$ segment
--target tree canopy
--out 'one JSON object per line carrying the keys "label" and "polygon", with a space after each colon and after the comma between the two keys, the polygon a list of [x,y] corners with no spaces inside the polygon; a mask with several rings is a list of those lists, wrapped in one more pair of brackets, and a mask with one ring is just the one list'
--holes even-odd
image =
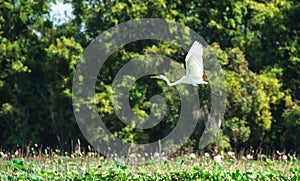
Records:
{"label": "tree canopy", "polygon": [[[146,2],[135,0],[93,0],[89,1],[79,0],[64,0],[73,6],[72,18],[59,24],[50,15],[52,0],[15,0],[0,1],[0,143],[0,147],[15,147],[36,143],[44,145],[62,145],[79,138],[84,140],[75,120],[72,104],[72,83],[75,69],[82,56],[84,50],[94,38],[106,30],[127,21],[148,18],[162,18],[188,26],[204,38],[213,49],[224,71],[227,94],[226,109],[220,132],[214,142],[221,149],[232,149],[239,150],[250,146],[263,149],[276,149],[292,151],[299,150],[300,116],[299,100],[300,96],[300,21],[300,2],[295,0],[266,0],[226,1],[210,0],[190,1],[150,0]],[[186,52],[171,43],[152,40],[144,40],[131,43],[118,49],[104,65],[99,76],[101,76],[95,87],[95,99],[99,114],[114,135],[128,142],[147,142],[159,139],[168,134],[176,125],[179,115],[180,100],[176,89],[168,86],[163,82],[143,78],[134,83],[130,91],[130,102],[133,112],[141,117],[149,115],[149,98],[154,95],[162,95],[168,106],[168,111],[162,124],[149,130],[134,129],[129,125],[124,125],[117,117],[110,98],[112,93],[112,81],[121,67],[132,59],[145,53],[161,54],[170,57],[183,67]],[[199,93],[204,105],[210,105],[209,88],[199,87]],[[190,140],[198,141],[204,126],[200,121]]]}

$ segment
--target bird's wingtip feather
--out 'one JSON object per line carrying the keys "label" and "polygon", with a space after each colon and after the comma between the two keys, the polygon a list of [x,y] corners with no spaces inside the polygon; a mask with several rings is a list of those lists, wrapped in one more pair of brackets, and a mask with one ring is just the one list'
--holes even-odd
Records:
{"label": "bird's wingtip feather", "polygon": [[189,51],[190,53],[197,56],[201,56],[203,53],[203,46],[200,42],[196,41],[195,40]]}

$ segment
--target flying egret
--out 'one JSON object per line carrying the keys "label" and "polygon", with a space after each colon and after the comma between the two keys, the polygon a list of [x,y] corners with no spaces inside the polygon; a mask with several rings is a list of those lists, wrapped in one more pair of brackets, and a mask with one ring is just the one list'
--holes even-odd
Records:
{"label": "flying egret", "polygon": [[203,49],[202,44],[201,44],[197,41],[195,41],[189,51],[185,59],[186,67],[186,75],[184,76],[180,79],[173,83],[171,83],[167,77],[163,75],[153,76],[149,77],[152,78],[156,78],[161,79],[166,81],[169,86],[174,86],[178,84],[184,83],[187,84],[191,84],[195,86],[198,84],[208,84],[207,82],[203,80],[203,59],[202,57],[203,53]]}

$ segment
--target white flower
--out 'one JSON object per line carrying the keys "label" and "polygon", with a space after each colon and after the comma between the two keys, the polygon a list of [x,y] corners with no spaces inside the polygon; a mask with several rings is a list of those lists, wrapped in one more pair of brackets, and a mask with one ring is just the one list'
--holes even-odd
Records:
{"label": "white flower", "polygon": [[234,157],[235,153],[231,151],[228,151],[227,153],[230,157]]}
{"label": "white flower", "polygon": [[206,152],[204,154],[205,157],[210,157],[210,154]]}
{"label": "white flower", "polygon": [[246,158],[250,160],[253,159],[253,155],[249,154],[248,155],[247,153]]}
{"label": "white flower", "polygon": [[195,159],[196,158],[196,154],[195,153],[191,153],[190,156],[190,158]]}
{"label": "white flower", "polygon": [[137,156],[133,153],[132,152],[129,156],[131,157],[129,158],[135,158]]}
{"label": "white flower", "polygon": [[167,161],[168,159],[168,157],[167,156],[163,156],[162,159],[163,161]]}
{"label": "white flower", "polygon": [[288,158],[288,156],[286,155],[282,155],[282,159],[285,160],[289,159]]}
{"label": "white flower", "polygon": [[222,162],[222,158],[221,155],[218,155],[214,156],[214,161],[218,163],[221,163]]}

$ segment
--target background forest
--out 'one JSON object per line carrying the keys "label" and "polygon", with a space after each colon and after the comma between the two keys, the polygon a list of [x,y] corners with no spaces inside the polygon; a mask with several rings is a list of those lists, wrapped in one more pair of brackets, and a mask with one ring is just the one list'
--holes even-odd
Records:
{"label": "background forest", "polygon": [[[296,0],[256,0],[234,1],[205,0],[191,1],[149,0],[145,2],[137,0],[119,0],[63,1],[73,6],[72,17],[67,17],[62,21],[50,16],[51,6],[56,1],[44,0],[0,0],[0,147],[7,148],[23,147],[32,144],[70,149],[73,140],[84,140],[75,120],[72,104],[72,84],[75,68],[84,50],[92,40],[104,31],[119,24],[130,20],[148,18],[161,18],[186,25],[198,33],[213,47],[225,74],[227,94],[226,110],[221,131],[210,146],[217,146],[220,150],[231,149],[237,151],[252,147],[268,154],[277,149],[288,153],[300,150],[300,46],[300,2]],[[111,56],[99,75],[101,79],[96,86],[96,99],[99,113],[109,129],[118,137],[130,142],[148,142],[168,134],[176,124],[179,112],[166,112],[167,121],[155,128],[147,131],[136,130],[122,124],[115,114],[110,98],[112,81],[120,68],[131,59],[145,53],[156,53],[171,57],[183,65],[186,53],[169,43],[150,40],[148,41],[138,41],[121,48]],[[142,117],[146,115],[149,108],[149,97],[158,94],[163,94],[170,110],[177,110],[180,104],[177,90],[166,86],[165,82],[154,81],[146,77],[135,83],[130,92],[130,99],[133,112]],[[189,146],[196,148],[202,129],[194,130]],[[209,89],[199,87],[203,104],[208,104]]]}

